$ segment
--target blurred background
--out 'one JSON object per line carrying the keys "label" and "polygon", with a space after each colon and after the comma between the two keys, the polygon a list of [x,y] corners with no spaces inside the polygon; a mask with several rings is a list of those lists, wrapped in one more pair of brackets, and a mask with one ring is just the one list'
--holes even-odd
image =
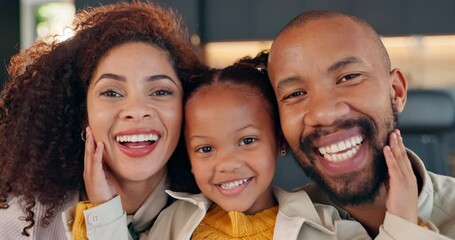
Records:
{"label": "blurred background", "polygon": [[[320,0],[316,1],[278,0],[154,0],[161,5],[173,8],[181,15],[190,33],[191,41],[203,60],[212,67],[223,67],[246,55],[253,56],[260,51],[269,48],[278,31],[291,19],[303,11],[317,9],[330,10],[353,14],[362,17],[372,24],[381,36],[390,54],[392,66],[401,68],[406,76],[411,92],[417,92],[415,101],[412,93],[409,110],[403,114],[401,123],[410,140],[404,139],[410,144],[415,142],[421,144],[411,148],[420,154],[429,157],[429,169],[444,174],[455,176],[455,136],[454,132],[455,120],[455,58],[455,0],[379,0]],[[6,67],[11,56],[29,45],[36,39],[52,34],[58,34],[58,40],[64,40],[72,36],[71,30],[67,28],[76,12],[85,7],[118,2],[114,0],[0,0],[0,87],[7,80]],[[422,119],[425,126],[437,124],[433,127],[423,128],[416,122]],[[432,166],[434,158],[443,158],[438,166]],[[431,102],[439,96],[443,96],[441,102]],[[289,177],[288,181],[292,178],[292,174],[278,176],[284,178]],[[435,118],[440,121],[443,117],[443,122],[432,123]],[[425,97],[421,100],[421,91]],[[442,154],[436,156],[435,152]]]}

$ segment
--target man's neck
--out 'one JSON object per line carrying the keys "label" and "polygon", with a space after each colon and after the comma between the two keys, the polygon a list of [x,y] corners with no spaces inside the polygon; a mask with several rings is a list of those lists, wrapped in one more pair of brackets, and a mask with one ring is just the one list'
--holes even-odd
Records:
{"label": "man's neck", "polygon": [[360,223],[361,223],[368,233],[372,238],[376,237],[379,233],[379,227],[383,224],[385,216],[386,210],[387,212],[386,205],[386,196],[385,187],[381,187],[380,193],[376,198],[374,202],[370,203],[366,203],[364,204],[352,206],[353,205],[341,207],[348,212],[351,216],[353,218]]}

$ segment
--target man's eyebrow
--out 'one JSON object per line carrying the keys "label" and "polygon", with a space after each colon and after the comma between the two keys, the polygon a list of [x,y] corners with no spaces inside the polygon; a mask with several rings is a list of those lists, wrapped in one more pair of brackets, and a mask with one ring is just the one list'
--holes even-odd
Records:
{"label": "man's eyebrow", "polygon": [[333,72],[342,68],[349,65],[354,64],[360,63],[363,62],[359,59],[355,57],[346,57],[334,63],[329,67],[327,68],[328,72]]}
{"label": "man's eyebrow", "polygon": [[300,78],[297,76],[293,76],[285,78],[278,83],[277,88],[279,90],[286,87],[286,86],[291,85],[296,82],[300,81]]}

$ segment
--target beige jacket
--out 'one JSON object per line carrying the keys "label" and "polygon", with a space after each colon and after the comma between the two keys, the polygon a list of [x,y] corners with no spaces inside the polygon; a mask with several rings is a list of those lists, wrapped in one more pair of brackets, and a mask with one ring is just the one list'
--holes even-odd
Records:
{"label": "beige jacket", "polygon": [[[417,173],[423,181],[423,185],[418,197],[418,214],[422,219],[427,220],[435,225],[441,235],[422,230],[411,225],[407,225],[396,216],[392,218],[396,220],[389,221],[392,214],[387,213],[384,223],[380,230],[387,233],[395,239],[444,239],[442,235],[455,239],[455,178],[446,176],[438,175],[427,171],[421,159],[414,153],[408,149],[407,152],[413,166]],[[303,188],[309,195],[313,202],[318,203],[334,205],[316,184],[312,183]],[[340,207],[336,206],[340,214],[343,219],[353,219],[348,213]],[[425,235],[426,232],[430,235]]]}
{"label": "beige jacket", "polygon": [[[297,239],[325,240],[336,239],[371,239],[363,227],[357,221],[345,220],[341,219],[336,209],[332,206],[319,204],[313,204],[305,191],[291,192],[287,192],[277,187],[273,187],[273,192],[279,204],[279,211],[277,216],[274,234],[274,239],[284,239],[288,240]],[[185,240],[190,239],[193,232],[204,217],[212,202],[201,194],[192,194],[167,191],[173,197],[180,200],[175,202],[161,213],[150,231],[148,239],[175,240]],[[415,225],[389,213],[388,212],[384,224],[381,228],[381,232],[376,239],[448,239],[443,236]],[[389,231],[390,226],[406,229],[405,233]]]}
{"label": "beige jacket", "polygon": [[[87,236],[89,240],[110,240],[115,239],[121,240],[132,239],[130,235],[127,227],[129,223],[132,223],[139,234],[139,239],[146,239],[151,226],[156,217],[167,204],[168,196],[165,192],[166,186],[166,178],[165,176],[139,209],[138,209],[134,215],[127,215],[123,209],[120,196],[115,197],[109,201],[93,208],[84,211],[85,220],[87,231]],[[62,213],[63,222],[66,230],[66,239],[71,240],[73,239],[71,232],[77,201],[73,206]]]}

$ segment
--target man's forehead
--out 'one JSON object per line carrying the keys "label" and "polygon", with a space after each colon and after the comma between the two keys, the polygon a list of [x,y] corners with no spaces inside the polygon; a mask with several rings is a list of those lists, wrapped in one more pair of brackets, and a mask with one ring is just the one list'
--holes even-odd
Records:
{"label": "man's forehead", "polygon": [[314,20],[305,24],[305,25],[290,28],[280,34],[273,43],[270,52],[269,63],[273,63],[275,55],[283,55],[296,57],[300,54],[294,51],[304,50],[303,49],[317,51],[319,49],[331,48],[341,50],[340,47],[349,48],[357,45],[361,45],[368,48],[372,46],[368,34],[356,23],[345,17],[330,17],[332,18]]}

